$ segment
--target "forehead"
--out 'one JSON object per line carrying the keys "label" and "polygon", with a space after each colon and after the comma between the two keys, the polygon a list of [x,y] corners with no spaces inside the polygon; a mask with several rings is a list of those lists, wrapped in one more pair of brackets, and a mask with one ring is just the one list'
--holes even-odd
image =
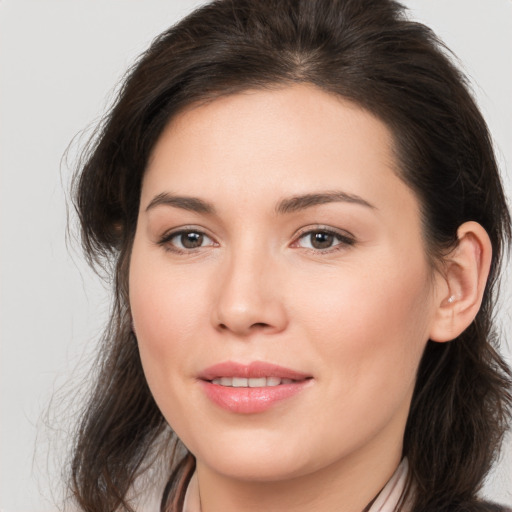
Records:
{"label": "forehead", "polygon": [[398,176],[390,130],[379,119],[352,102],[307,85],[297,85],[276,90],[254,90],[219,98],[209,103],[190,107],[171,120],[155,146],[148,165],[143,183],[142,204],[147,203],[153,195],[166,191],[182,194],[199,194],[210,200],[246,202],[257,199],[260,206],[265,199],[308,193],[313,189],[338,190],[363,196],[370,202],[378,204],[385,195],[412,194],[409,189]]}

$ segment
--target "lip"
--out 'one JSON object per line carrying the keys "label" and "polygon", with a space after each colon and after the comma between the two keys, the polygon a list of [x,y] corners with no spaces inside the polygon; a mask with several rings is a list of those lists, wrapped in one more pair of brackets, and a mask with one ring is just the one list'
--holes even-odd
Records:
{"label": "lip", "polygon": [[[309,386],[313,380],[311,375],[273,364],[260,361],[254,361],[247,365],[228,361],[206,368],[199,376],[200,384],[207,397],[218,406],[230,412],[242,414],[252,414],[264,412],[283,400],[293,397]],[[292,380],[295,382],[264,387],[229,387],[216,384],[210,381],[222,377],[233,377],[250,378],[273,377]]]}
{"label": "lip", "polygon": [[311,375],[300,372],[281,366],[261,361],[255,361],[248,364],[243,364],[230,361],[226,361],[207,368],[200,373],[199,379],[210,381],[216,378],[225,377],[255,378],[268,377],[275,377],[283,379],[290,379],[299,381],[311,378]]}

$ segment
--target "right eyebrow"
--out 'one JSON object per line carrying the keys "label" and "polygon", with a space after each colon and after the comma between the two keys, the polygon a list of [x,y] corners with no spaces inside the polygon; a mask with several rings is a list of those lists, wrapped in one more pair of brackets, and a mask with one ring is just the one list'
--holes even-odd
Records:
{"label": "right eyebrow", "polygon": [[165,192],[157,195],[151,200],[145,210],[146,212],[161,205],[169,206],[204,214],[214,214],[215,210],[212,204],[195,197],[174,195]]}

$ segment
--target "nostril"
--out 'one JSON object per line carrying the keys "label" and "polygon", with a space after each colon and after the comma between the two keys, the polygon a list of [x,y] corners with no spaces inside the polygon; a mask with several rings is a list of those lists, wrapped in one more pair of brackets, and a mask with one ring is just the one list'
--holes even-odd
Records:
{"label": "nostril", "polygon": [[[259,330],[269,328],[270,326],[269,324],[262,322],[257,322],[252,324],[251,324],[248,330],[247,329],[247,333],[254,330]],[[218,328],[223,331],[232,329],[229,326],[224,323],[218,323]]]}
{"label": "nostril", "polygon": [[255,323],[250,327],[255,328],[263,328],[268,327],[268,324],[260,322],[256,323]]}

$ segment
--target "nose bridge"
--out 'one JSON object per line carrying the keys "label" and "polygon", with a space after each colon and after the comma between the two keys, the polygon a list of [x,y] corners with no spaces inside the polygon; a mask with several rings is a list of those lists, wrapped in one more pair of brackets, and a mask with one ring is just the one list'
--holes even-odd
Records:
{"label": "nose bridge", "polygon": [[263,330],[267,332],[278,332],[286,326],[286,316],[283,301],[277,286],[278,278],[277,263],[265,243],[258,243],[255,237],[246,237],[231,246],[223,263],[223,268],[219,274],[218,295],[215,307],[214,322],[217,328],[230,331],[239,335],[246,335],[257,330]]}

